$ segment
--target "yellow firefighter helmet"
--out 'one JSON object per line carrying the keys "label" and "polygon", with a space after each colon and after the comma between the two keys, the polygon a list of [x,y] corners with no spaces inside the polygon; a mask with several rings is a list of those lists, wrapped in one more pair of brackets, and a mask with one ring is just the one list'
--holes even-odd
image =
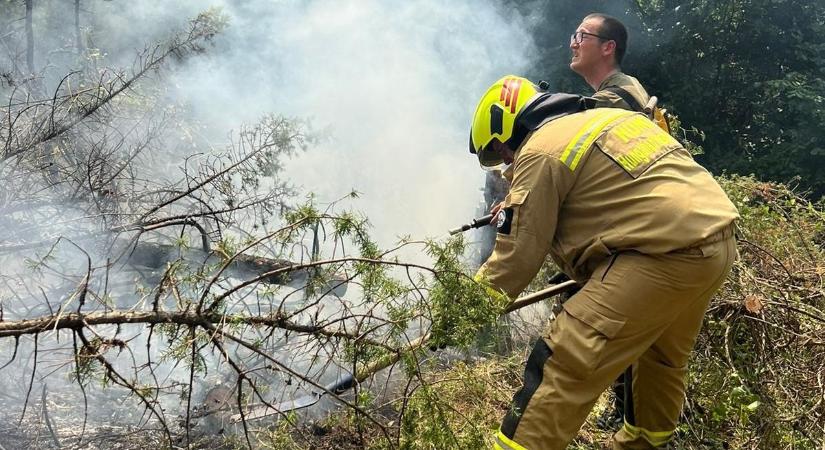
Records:
{"label": "yellow firefighter helmet", "polygon": [[[539,94],[539,88],[526,78],[512,75],[508,75],[495,82],[482,97],[478,104],[472,121],[470,137],[470,152],[477,155],[482,168],[494,168],[503,164],[502,159],[490,144],[495,138],[504,144],[513,137],[516,120],[525,107]],[[509,145],[514,150],[515,146]]]}

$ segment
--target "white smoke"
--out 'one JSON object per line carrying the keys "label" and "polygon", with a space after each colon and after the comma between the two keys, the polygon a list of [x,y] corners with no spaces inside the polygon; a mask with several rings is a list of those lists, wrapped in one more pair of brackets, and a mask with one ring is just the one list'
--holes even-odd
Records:
{"label": "white smoke", "polygon": [[332,138],[293,159],[287,167],[286,178],[317,194],[320,201],[333,201],[353,189],[364,194],[354,206],[368,214],[381,245],[392,244],[398,235],[434,236],[472,217],[484,178],[467,147],[469,125],[476,102],[488,85],[506,73],[518,73],[530,65],[532,44],[518,16],[497,9],[493,1],[463,1],[446,4],[432,0],[404,1],[317,0],[272,3],[262,1],[222,5],[231,23],[216,52],[199,59],[175,76],[179,96],[203,122],[222,132],[270,112],[311,119],[317,128],[328,128]]}
{"label": "white smoke", "polygon": [[[535,64],[538,53],[531,40],[527,19],[491,0],[441,2],[434,0],[330,0],[162,1],[118,2],[87,0],[81,2],[80,27],[85,45],[98,49],[99,66],[130,67],[137,52],[183,28],[187,21],[208,8],[219,8],[229,19],[229,27],[217,39],[214,48],[164,72],[158,78],[172,103],[181,105],[203,125],[202,136],[221,148],[230,132],[269,113],[310,120],[316,129],[328,129],[330,138],[293,159],[284,175],[307,192],[315,192],[321,202],[340,198],[353,189],[362,193],[364,198],[351,206],[367,213],[381,246],[393,245],[398,235],[434,236],[470,219],[479,201],[483,175],[467,149],[470,120],[478,98],[491,83],[507,73],[521,74]],[[77,62],[73,48],[75,31],[73,2],[46,0],[35,5],[35,64],[46,69],[47,93]]]}

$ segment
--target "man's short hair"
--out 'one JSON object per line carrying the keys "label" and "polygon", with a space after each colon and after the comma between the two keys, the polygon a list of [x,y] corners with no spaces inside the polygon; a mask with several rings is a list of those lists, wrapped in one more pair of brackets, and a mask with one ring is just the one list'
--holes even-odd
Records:
{"label": "man's short hair", "polygon": [[616,43],[615,58],[616,65],[621,65],[622,60],[626,51],[628,35],[625,27],[617,18],[601,13],[592,13],[585,17],[584,20],[597,18],[602,20],[601,26],[598,34],[609,40],[612,40]]}

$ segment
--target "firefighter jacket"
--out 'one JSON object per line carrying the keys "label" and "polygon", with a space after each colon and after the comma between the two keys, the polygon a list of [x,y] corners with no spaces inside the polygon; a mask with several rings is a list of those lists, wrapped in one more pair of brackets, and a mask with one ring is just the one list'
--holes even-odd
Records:
{"label": "firefighter jacket", "polygon": [[632,251],[648,254],[663,254],[690,247],[729,226],[738,216],[737,210],[711,175],[674,139],[641,114],[613,108],[598,108],[562,117],[543,125],[529,136],[515,154],[511,189],[495,221],[498,230],[493,253],[477,274],[514,298],[526,287],[539,270],[548,253],[562,270],[582,285],[590,278],[595,267],[619,252]]}
{"label": "firefighter jacket", "polygon": [[647,92],[637,79],[622,72],[616,71],[605,79],[600,85],[596,93],[591,96],[596,99],[596,108],[610,107],[631,110],[637,110],[634,106],[629,104],[616,93],[607,89],[617,87],[622,89],[632,96],[642,107],[647,104],[650,98]]}

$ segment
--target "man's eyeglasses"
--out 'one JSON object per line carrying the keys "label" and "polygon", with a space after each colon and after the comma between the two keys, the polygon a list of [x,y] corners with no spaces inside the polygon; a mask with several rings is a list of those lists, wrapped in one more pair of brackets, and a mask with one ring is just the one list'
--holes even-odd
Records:
{"label": "man's eyeglasses", "polygon": [[607,41],[612,39],[596,34],[586,32],[582,31],[576,31],[570,36],[570,40],[571,44],[575,43],[576,44],[580,44],[584,41],[584,36],[591,36]]}

